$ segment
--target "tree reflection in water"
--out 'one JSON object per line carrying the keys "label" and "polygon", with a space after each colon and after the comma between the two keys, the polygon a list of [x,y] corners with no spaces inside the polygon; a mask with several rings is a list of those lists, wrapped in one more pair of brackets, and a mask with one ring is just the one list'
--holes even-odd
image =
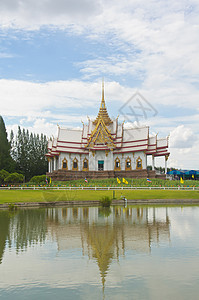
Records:
{"label": "tree reflection in water", "polygon": [[10,249],[13,245],[16,249],[16,252],[23,251],[33,244],[44,243],[46,236],[47,229],[46,218],[46,209],[22,209],[12,213],[7,211],[1,211],[0,214],[0,263],[1,263],[6,243],[7,240]]}
{"label": "tree reflection in water", "polygon": [[5,250],[6,242],[9,238],[9,233],[10,233],[9,229],[10,223],[10,215],[8,211],[0,211],[0,264],[2,263],[3,255]]}

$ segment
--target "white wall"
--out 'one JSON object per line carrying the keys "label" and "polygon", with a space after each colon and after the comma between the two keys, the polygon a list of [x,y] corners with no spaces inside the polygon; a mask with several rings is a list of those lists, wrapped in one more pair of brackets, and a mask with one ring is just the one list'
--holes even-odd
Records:
{"label": "white wall", "polygon": [[109,151],[107,156],[106,157],[105,151],[95,151],[95,155],[93,157],[93,154],[91,150],[88,155],[85,154],[80,156],[80,154],[76,154],[62,153],[60,155],[57,162],[57,169],[62,169],[62,162],[65,157],[68,162],[68,170],[72,170],[72,164],[75,157],[77,158],[78,162],[78,170],[82,171],[83,165],[83,161],[85,157],[88,159],[89,167],[89,171],[97,171],[98,169],[98,160],[103,160],[104,162],[104,170],[114,170],[115,162],[115,160],[118,156],[119,160],[120,158],[121,170],[125,170],[125,163],[128,156],[131,160],[131,169],[134,170],[136,169],[136,160],[137,160],[139,156],[142,160],[142,165],[143,169],[147,169],[146,160],[146,154],[142,151],[133,153],[129,153],[119,154],[115,154],[114,155],[112,151]]}

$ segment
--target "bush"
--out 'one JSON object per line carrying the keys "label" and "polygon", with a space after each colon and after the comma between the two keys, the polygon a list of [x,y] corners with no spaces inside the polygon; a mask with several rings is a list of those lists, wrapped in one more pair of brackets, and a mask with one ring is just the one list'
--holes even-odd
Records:
{"label": "bush", "polygon": [[4,183],[5,178],[9,176],[9,172],[5,171],[7,170],[2,169],[1,171],[0,169],[0,183]]}
{"label": "bush", "polygon": [[8,175],[4,180],[5,182],[10,183],[18,183],[23,182],[24,178],[25,177],[21,174],[16,173],[12,173]]}
{"label": "bush", "polygon": [[[46,175],[37,175],[39,176],[34,176],[30,179],[30,183],[41,184],[45,184],[46,182]],[[51,177],[47,177],[48,183],[50,179],[50,178]]]}
{"label": "bush", "polygon": [[103,207],[110,207],[110,206],[112,202],[113,201],[109,198],[111,197],[105,196],[101,198],[100,203]]}

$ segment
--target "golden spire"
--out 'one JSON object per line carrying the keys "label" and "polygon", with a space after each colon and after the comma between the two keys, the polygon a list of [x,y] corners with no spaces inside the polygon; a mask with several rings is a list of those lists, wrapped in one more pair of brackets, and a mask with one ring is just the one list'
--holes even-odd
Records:
{"label": "golden spire", "polygon": [[104,94],[104,77],[102,80],[102,96],[101,107],[102,105],[103,103],[105,107]]}
{"label": "golden spire", "polygon": [[96,125],[98,122],[100,118],[104,120],[105,125],[108,125],[113,122],[112,121],[109,116],[107,111],[104,97],[104,79],[102,79],[102,98],[99,113],[98,111],[98,115],[97,117],[93,123],[94,124]]}

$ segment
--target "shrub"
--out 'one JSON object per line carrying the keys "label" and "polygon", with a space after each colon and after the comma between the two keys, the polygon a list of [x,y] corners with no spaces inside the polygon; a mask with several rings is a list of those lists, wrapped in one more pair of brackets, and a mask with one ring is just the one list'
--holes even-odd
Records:
{"label": "shrub", "polygon": [[[30,179],[30,183],[41,184],[45,184],[46,182],[46,175],[37,175],[39,176],[34,176]],[[49,179],[51,178],[47,177],[48,183],[49,181]]]}
{"label": "shrub", "polygon": [[4,180],[5,182],[10,183],[18,183],[23,182],[24,178],[25,177],[21,174],[16,173],[12,173],[8,175]]}
{"label": "shrub", "polygon": [[112,202],[113,201],[109,198],[111,197],[105,196],[101,198],[100,203],[103,207],[110,207],[110,206]]}

